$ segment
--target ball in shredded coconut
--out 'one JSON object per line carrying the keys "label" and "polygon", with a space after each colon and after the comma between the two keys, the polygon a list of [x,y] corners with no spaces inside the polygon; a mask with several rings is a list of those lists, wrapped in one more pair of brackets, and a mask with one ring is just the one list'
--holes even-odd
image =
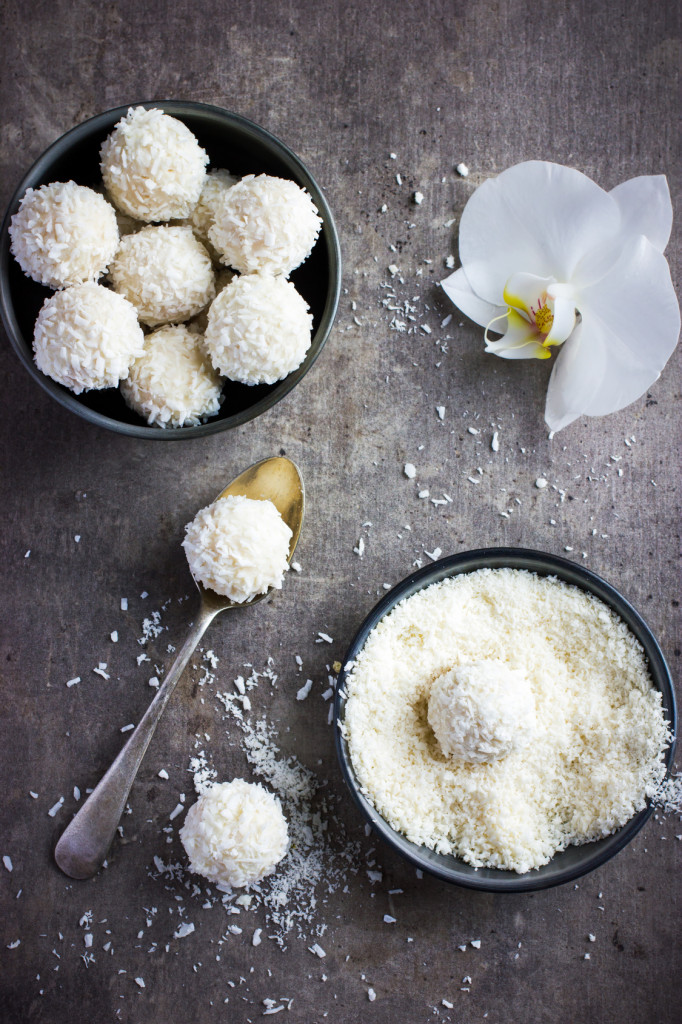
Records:
{"label": "ball in shredded coconut", "polygon": [[213,299],[215,292],[215,277],[209,255],[188,226],[151,226],[123,238],[110,269],[110,275],[114,290],[125,296],[135,307],[142,322],[151,327],[165,323],[184,321],[198,313]]}
{"label": "ball in shredded coconut", "polygon": [[190,130],[180,121],[154,108],[130,108],[103,144],[100,153],[101,169],[106,189],[119,209],[135,219],[157,222],[188,217],[198,202],[205,179],[208,157]]}
{"label": "ball in shredded coconut", "polygon": [[88,282],[58,291],[45,301],[39,313],[34,330],[34,358],[39,370],[79,395],[83,391],[117,386],[128,374],[131,363],[143,352],[144,338],[134,307],[123,297],[93,282]]}
{"label": "ball in shredded coconut", "polygon": [[428,720],[444,754],[460,762],[483,763],[498,760],[524,745],[530,739],[535,722],[535,703],[530,683],[522,672],[510,668],[504,663],[496,659],[462,664],[439,676],[434,682],[430,693],[428,707]]}
{"label": "ball in shredded coconut", "polygon": [[191,426],[198,424],[219,411],[221,400],[222,380],[213,368],[207,355],[200,335],[192,333],[183,325],[167,325],[146,336],[143,353],[132,365],[127,379],[121,383],[121,391],[127,404],[150,424],[161,428]]}
{"label": "ball in shredded coconut", "polygon": [[93,190],[70,181],[44,185],[36,190],[29,188],[21,200],[19,210],[12,218],[9,230],[12,252],[24,272],[35,281],[54,289],[98,279],[106,270],[118,247],[119,237],[115,211],[105,198]]}
{"label": "ball in shredded coconut", "polygon": [[287,824],[278,799],[261,785],[237,779],[214,785],[189,809],[180,836],[193,871],[201,874],[222,889],[247,886],[271,874],[287,852],[288,846]]}
{"label": "ball in shredded coconut", "polygon": [[249,175],[218,197],[213,206],[214,223],[209,230],[209,240],[220,254],[222,262],[244,273],[248,273],[264,270],[287,276],[309,256],[320,230],[321,222],[317,209],[308,193],[293,181],[263,174],[257,176]]}
{"label": "ball in shredded coconut", "polygon": [[231,379],[250,385],[272,383],[285,377],[302,363],[311,343],[312,318],[305,301],[292,284],[282,277],[263,273],[238,276],[220,292],[209,309],[205,342],[214,365],[219,372]]}
{"label": "ball in shredded coconut", "polygon": [[183,545],[193,577],[206,587],[239,603],[247,602],[257,595],[266,593],[270,588],[281,589],[285,573],[288,569],[289,544],[292,533],[273,503],[267,500],[255,500],[240,496],[224,496],[199,512],[187,527]]}
{"label": "ball in shredded coconut", "polygon": [[209,172],[205,180],[198,203],[188,218],[188,222],[196,235],[212,255],[219,256],[209,240],[209,230],[213,226],[215,218],[215,210],[218,200],[240,180],[223,169],[218,169]]}

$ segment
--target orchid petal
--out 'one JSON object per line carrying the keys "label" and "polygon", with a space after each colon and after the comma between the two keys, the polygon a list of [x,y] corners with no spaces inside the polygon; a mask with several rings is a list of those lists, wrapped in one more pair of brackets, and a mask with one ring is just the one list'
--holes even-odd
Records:
{"label": "orchid petal", "polygon": [[441,282],[441,286],[453,303],[469,318],[480,325],[485,326],[493,319],[505,313],[507,307],[494,305],[480,298],[474,293],[463,269],[461,268]]}
{"label": "orchid petal", "polygon": [[535,358],[546,359],[551,357],[551,353],[539,341],[539,335],[534,325],[513,309],[507,312],[508,328],[504,336],[498,341],[488,341],[486,335],[486,352],[508,359],[520,359]]}
{"label": "orchid petal", "polygon": [[622,223],[621,230],[631,235],[643,234],[661,253],[665,250],[671,233],[673,213],[671,199],[666,177],[662,175],[637,176],[616,186],[609,194],[616,200],[621,213]]}
{"label": "orchid petal", "polygon": [[632,247],[624,250],[612,271],[596,284],[584,289],[580,298],[580,308],[585,326],[591,332],[598,330],[608,338],[610,369],[608,381],[584,410],[587,415],[602,415],[623,408],[638,398],[657,379],[677,344],[680,330],[680,310],[665,256],[641,234]]}
{"label": "orchid petal", "polygon": [[555,282],[554,278],[539,277],[533,274],[519,272],[512,274],[505,284],[503,295],[505,303],[529,314],[532,306],[538,302],[538,298],[546,292],[549,286]]}
{"label": "orchid petal", "polygon": [[561,349],[553,368],[548,387],[545,411],[545,419],[550,431],[561,430],[583,414],[601,386],[607,374],[608,369],[607,346],[602,336],[585,336],[584,324],[579,324]]}
{"label": "orchid petal", "polygon": [[543,161],[531,161],[515,165],[479,187],[469,200],[463,212],[460,227],[460,257],[469,283],[475,294],[494,304],[501,304],[505,282],[521,268],[528,273],[570,282],[575,267],[590,250],[618,231],[621,216],[617,202],[587,177],[574,169]]}
{"label": "orchid petal", "polygon": [[657,378],[676,345],[680,327],[680,313],[666,258],[641,234],[632,247],[622,251],[611,272],[583,290],[579,301],[582,321],[562,348],[550,378],[545,416],[550,429],[559,430],[582,414],[594,416],[605,415],[625,407],[642,395]]}

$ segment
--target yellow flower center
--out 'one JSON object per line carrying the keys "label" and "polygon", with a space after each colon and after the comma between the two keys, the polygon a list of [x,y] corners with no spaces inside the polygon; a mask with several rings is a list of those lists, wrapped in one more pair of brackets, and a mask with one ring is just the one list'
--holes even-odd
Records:
{"label": "yellow flower center", "polygon": [[554,318],[553,314],[546,304],[543,304],[534,314],[535,321],[538,331],[542,334],[548,334],[552,327]]}

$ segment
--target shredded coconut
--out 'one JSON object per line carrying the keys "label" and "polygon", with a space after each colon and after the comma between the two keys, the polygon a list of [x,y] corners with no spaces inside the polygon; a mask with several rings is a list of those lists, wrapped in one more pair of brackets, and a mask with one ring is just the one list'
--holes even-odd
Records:
{"label": "shredded coconut", "polygon": [[[558,850],[596,840],[615,831],[646,805],[665,775],[663,755],[671,736],[662,712],[660,692],[653,688],[641,647],[622,620],[597,599],[554,578],[543,578],[523,570],[484,570],[448,579],[403,601],[373,629],[347,681],[348,697],[343,727],[360,788],[391,825],[416,843],[459,856],[470,864],[524,872],[548,862]],[[483,659],[498,660],[527,677],[535,700],[537,727],[533,742],[490,764],[456,764],[442,752],[426,717],[433,679],[456,666]]]}

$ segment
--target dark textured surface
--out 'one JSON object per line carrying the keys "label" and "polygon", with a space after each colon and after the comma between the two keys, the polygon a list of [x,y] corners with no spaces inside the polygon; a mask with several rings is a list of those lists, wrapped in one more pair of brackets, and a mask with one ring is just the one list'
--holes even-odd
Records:
{"label": "dark textured surface", "polygon": [[[302,157],[325,188],[342,236],[346,288],[335,330],[320,360],[295,391],[262,418],[230,433],[174,446],[130,440],[96,430],[59,407],[33,383],[2,336],[3,598],[1,662],[3,780],[1,853],[12,857],[14,871],[0,870],[0,1016],[9,1022],[237,1022],[261,1019],[264,998],[294,997],[283,1019],[294,1022],[554,1021],[667,1022],[679,1019],[679,820],[652,820],[625,852],[578,884],[529,896],[489,897],[422,879],[385,848],[374,852],[384,879],[371,885],[365,873],[371,842],[342,786],[327,720],[325,664],[339,657],[383,585],[405,577],[425,550],[516,544],[571,555],[613,582],[639,608],[658,637],[676,678],[679,673],[679,351],[649,394],[616,416],[577,422],[549,442],[542,420],[546,369],[484,356],[479,329],[457,317],[441,332],[448,305],[435,286],[456,243],[457,219],[474,185],[516,161],[538,157],[571,163],[608,188],[633,175],[665,172],[679,201],[677,108],[680,22],[673,2],[432,2],[377,5],[303,2],[28,4],[2,4],[0,196],[3,208],[27,166],[63,131],[103,109],[138,99],[187,98],[223,105],[266,126]],[[167,603],[164,632],[149,652],[162,669],[190,614],[180,599],[192,588],[179,544],[184,523],[241,468],[282,449],[299,463],[306,478],[309,514],[299,550],[303,571],[268,605],[215,622],[208,642],[219,658],[218,687],[226,691],[246,661],[260,668],[271,654],[280,680],[254,692],[254,711],[277,722],[282,747],[317,772],[342,799],[337,817],[360,844],[359,871],[313,913],[324,936],[250,946],[259,913],[242,915],[243,932],[216,946],[232,918],[149,874],[154,855],[181,857],[179,841],[162,834],[180,792],[193,790],[187,768],[198,734],[212,734],[206,749],[221,777],[248,773],[234,732],[189,680],[178,691],[143,764],[109,869],[91,882],[69,884],[51,862],[51,847],[76,806],[71,789],[94,784],[121,744],[120,727],[138,719],[151,693],[136,659],[143,616]],[[433,332],[396,333],[382,299],[393,262],[401,273],[390,281]],[[416,463],[420,485],[455,498],[444,507],[421,500],[401,472],[405,460]],[[184,895],[196,932],[175,940],[177,895]],[[95,961],[86,968],[81,916],[92,909]],[[678,226],[668,252],[675,282],[680,274]],[[307,702],[294,700],[304,678],[315,679]],[[535,490],[539,474],[566,492]],[[500,452],[489,452],[492,423],[500,431]],[[109,664],[108,682],[91,673],[100,660]],[[320,961],[306,948],[317,939],[328,955]],[[453,172],[460,159],[472,169],[465,181]],[[362,534],[367,546],[362,561],[352,550]],[[46,812],[63,795],[65,806],[53,819]],[[333,646],[314,642],[320,629],[334,638]],[[426,197],[418,208],[410,202],[416,188]],[[148,928],[144,908],[158,908]]]}

